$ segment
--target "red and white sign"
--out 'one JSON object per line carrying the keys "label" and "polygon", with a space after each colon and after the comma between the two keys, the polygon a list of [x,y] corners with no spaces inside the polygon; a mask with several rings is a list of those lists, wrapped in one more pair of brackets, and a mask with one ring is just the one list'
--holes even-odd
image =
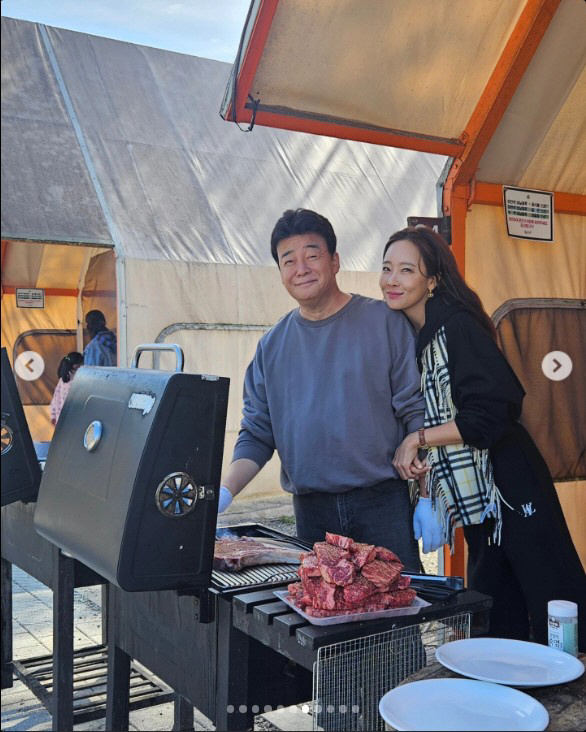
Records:
{"label": "red and white sign", "polygon": [[553,241],[553,224],[554,196],[552,192],[503,186],[503,199],[508,235],[515,238],[519,238],[551,242]]}
{"label": "red and white sign", "polygon": [[20,308],[45,308],[45,293],[44,289],[36,288],[16,288],[16,305]]}

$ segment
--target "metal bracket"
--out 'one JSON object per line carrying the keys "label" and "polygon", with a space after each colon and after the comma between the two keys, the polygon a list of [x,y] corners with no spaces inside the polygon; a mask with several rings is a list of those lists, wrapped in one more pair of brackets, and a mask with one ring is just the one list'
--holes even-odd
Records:
{"label": "metal bracket", "polygon": [[434,230],[442,236],[446,240],[448,244],[451,244],[451,216],[437,217],[422,217],[412,216],[407,218],[407,223],[409,227],[415,227],[421,225],[426,226]]}

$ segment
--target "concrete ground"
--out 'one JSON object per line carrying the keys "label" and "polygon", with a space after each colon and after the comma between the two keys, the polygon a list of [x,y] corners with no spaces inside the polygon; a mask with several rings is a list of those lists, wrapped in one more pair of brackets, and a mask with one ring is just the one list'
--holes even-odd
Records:
{"label": "concrete ground", "polygon": [[[13,566],[13,656],[16,661],[52,653],[52,590]],[[295,525],[290,497],[285,494],[252,500],[237,499],[218,520],[219,526],[248,522],[261,523],[284,532],[294,534]],[[13,688],[1,691],[1,727],[4,732],[20,730],[51,730],[51,715],[22,682],[15,680]],[[90,587],[75,590],[74,646],[78,648],[101,643],[101,587]],[[312,730],[312,720],[306,709],[301,705],[257,715],[254,730]],[[130,730],[170,730],[173,726],[173,703],[168,703],[130,713]],[[212,723],[195,709],[195,730],[214,730]],[[105,719],[100,719],[75,726],[75,730],[105,730]],[[437,574],[437,555],[422,555],[426,573]]]}

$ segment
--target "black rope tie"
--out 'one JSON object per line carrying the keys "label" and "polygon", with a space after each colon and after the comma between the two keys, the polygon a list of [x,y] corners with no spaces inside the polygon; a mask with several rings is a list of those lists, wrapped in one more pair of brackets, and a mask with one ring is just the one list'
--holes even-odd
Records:
{"label": "black rope tie", "polygon": [[251,132],[255,124],[256,116],[258,107],[260,103],[260,98],[255,100],[248,94],[248,98],[252,104],[252,117],[249,126],[246,131]]}

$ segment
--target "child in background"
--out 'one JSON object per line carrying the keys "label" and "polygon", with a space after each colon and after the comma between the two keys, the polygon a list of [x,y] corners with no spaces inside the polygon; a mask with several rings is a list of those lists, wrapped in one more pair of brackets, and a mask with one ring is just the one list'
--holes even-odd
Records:
{"label": "child in background", "polygon": [[71,352],[63,358],[57,371],[59,379],[50,404],[50,413],[52,425],[56,425],[66,398],[71,386],[72,381],[79,366],[83,365],[83,357],[81,353],[77,352]]}

